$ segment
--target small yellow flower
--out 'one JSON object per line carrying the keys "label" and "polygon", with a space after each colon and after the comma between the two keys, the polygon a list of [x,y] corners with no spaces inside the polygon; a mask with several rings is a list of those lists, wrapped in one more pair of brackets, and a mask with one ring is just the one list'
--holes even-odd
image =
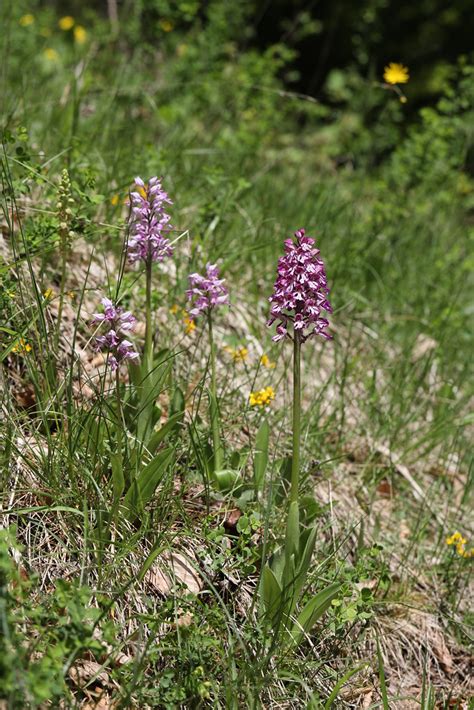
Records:
{"label": "small yellow flower", "polygon": [[275,394],[274,389],[270,386],[258,391],[252,392],[249,397],[249,402],[250,406],[257,406],[264,407],[270,404],[271,401],[275,398]]}
{"label": "small yellow flower", "polygon": [[174,28],[174,27],[173,23],[166,19],[163,19],[159,21],[159,25],[161,29],[165,32],[171,32]]}
{"label": "small yellow flower", "polygon": [[147,199],[147,193],[146,189],[142,186],[135,186],[136,191],[145,199]]}
{"label": "small yellow flower", "polygon": [[58,22],[58,25],[61,30],[65,31],[69,31],[74,26],[75,22],[74,18],[71,16],[65,16],[61,18],[60,18]]}
{"label": "small yellow flower", "polygon": [[474,548],[471,548],[469,551],[464,548],[467,543],[467,539],[463,537],[459,531],[455,531],[452,535],[446,538],[446,545],[455,545],[457,554],[462,557],[466,558],[470,558],[474,556]]}
{"label": "small yellow flower", "polygon": [[185,334],[188,335],[192,333],[196,328],[196,325],[194,320],[187,314],[186,314],[183,319],[185,326]]}
{"label": "small yellow flower", "polygon": [[26,27],[32,25],[35,21],[35,17],[31,14],[25,14],[19,19],[19,23],[22,27]]}
{"label": "small yellow flower", "polygon": [[110,201],[113,206],[116,206],[119,202],[119,196],[120,195],[117,194],[113,195]]}
{"label": "small yellow flower", "polygon": [[230,354],[235,362],[245,362],[248,357],[248,350],[245,346],[241,346],[235,349],[227,345],[224,349]]}
{"label": "small yellow flower", "polygon": [[85,43],[87,39],[87,34],[88,34],[84,27],[80,26],[81,25],[76,25],[73,32],[75,41],[79,44],[81,45]]}
{"label": "small yellow flower", "polygon": [[10,299],[14,299],[15,297],[15,292],[13,291],[7,291],[7,295]]}
{"label": "small yellow flower", "polygon": [[446,544],[449,545],[466,544],[466,539],[457,531],[455,531],[450,537],[446,538]]}
{"label": "small yellow flower", "polygon": [[264,367],[271,369],[275,368],[276,364],[275,362],[271,361],[267,354],[263,354],[260,359],[260,364]]}
{"label": "small yellow flower", "polygon": [[179,306],[176,304],[174,304],[170,309],[170,313],[174,315],[175,315],[181,310]]}
{"label": "small yellow flower", "polygon": [[70,291],[66,294],[70,300],[73,301],[76,299],[77,295],[77,293],[73,291]]}
{"label": "small yellow flower", "polygon": [[47,60],[53,62],[54,62],[58,61],[59,57],[58,53],[55,49],[51,48],[46,48],[43,53]]}
{"label": "small yellow flower", "polygon": [[392,62],[384,68],[384,72],[383,77],[386,82],[390,84],[398,84],[407,83],[409,79],[409,72],[408,68],[401,64]]}
{"label": "small yellow flower", "polygon": [[55,294],[55,291],[51,288],[47,288],[43,295],[46,300],[48,300],[52,299]]}
{"label": "small yellow flower", "polygon": [[30,344],[26,342],[25,338],[20,338],[15,344],[12,349],[12,352],[21,354],[22,353],[27,353],[31,351],[32,349]]}

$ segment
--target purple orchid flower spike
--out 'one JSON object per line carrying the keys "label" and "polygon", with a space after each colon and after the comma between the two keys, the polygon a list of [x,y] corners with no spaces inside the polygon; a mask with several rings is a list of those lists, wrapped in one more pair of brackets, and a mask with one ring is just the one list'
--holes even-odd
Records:
{"label": "purple orchid flower spike", "polygon": [[139,177],[135,177],[135,190],[131,192],[131,203],[130,234],[127,245],[128,258],[132,264],[140,260],[147,261],[161,262],[166,258],[172,256],[173,250],[169,240],[165,235],[171,231],[170,217],[165,211],[166,204],[173,204],[163,189],[161,180],[154,176],[146,183]]}
{"label": "purple orchid flower spike", "polygon": [[330,322],[320,314],[322,310],[332,314],[332,308],[328,299],[329,292],[324,263],[319,257],[319,250],[314,247],[315,241],[310,237],[305,236],[305,230],[301,229],[294,233],[295,239],[286,239],[285,244],[285,254],[279,259],[273,295],[269,299],[271,306],[270,317],[266,325],[270,326],[277,321],[276,333],[271,340],[277,342],[287,337],[292,337],[287,326],[292,323],[294,332],[298,334],[302,343],[315,334],[328,339],[333,338],[326,330]]}
{"label": "purple orchid flower spike", "polygon": [[192,307],[189,312],[192,316],[196,317],[221,305],[229,305],[229,295],[227,289],[224,285],[225,280],[219,278],[219,270],[217,265],[208,263],[206,266],[206,276],[195,273],[189,275],[190,288],[186,292],[188,299],[193,302]]}
{"label": "purple orchid flower spike", "polygon": [[92,324],[105,324],[108,328],[106,334],[95,337],[95,344],[96,350],[108,353],[108,363],[112,371],[116,371],[121,362],[128,360],[135,361],[140,355],[135,351],[131,342],[123,337],[127,333],[133,330],[136,320],[130,311],[124,311],[121,307],[117,306],[109,299],[104,297],[100,300],[105,310],[101,313],[94,313],[92,319]]}

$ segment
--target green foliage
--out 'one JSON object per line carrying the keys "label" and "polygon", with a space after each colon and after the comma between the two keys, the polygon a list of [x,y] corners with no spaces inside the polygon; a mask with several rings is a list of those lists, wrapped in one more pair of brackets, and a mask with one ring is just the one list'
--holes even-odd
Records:
{"label": "green foliage", "polygon": [[11,551],[20,552],[15,539],[15,529],[2,532],[0,540],[0,609],[2,632],[0,639],[0,675],[2,679],[0,696],[11,708],[24,707],[38,707],[45,702],[57,702],[61,699],[70,697],[67,685],[67,672],[77,658],[87,654],[99,657],[106,651],[106,638],[110,638],[110,631],[104,627],[104,635],[97,636],[94,632],[102,611],[91,603],[93,596],[92,590],[64,580],[57,580],[53,590],[46,593],[38,591],[38,579],[23,569],[19,569],[12,557]]}

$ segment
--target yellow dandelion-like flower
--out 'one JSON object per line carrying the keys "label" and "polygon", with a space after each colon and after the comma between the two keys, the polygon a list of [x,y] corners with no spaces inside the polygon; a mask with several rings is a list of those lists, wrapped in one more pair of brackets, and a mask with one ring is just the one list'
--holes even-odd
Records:
{"label": "yellow dandelion-like flower", "polygon": [[269,386],[261,390],[250,393],[249,398],[249,402],[250,406],[256,406],[263,407],[268,406],[275,397],[274,389],[270,386]]}
{"label": "yellow dandelion-like flower", "polygon": [[47,288],[49,289],[46,289],[43,295],[46,300],[48,300],[52,299],[55,294],[55,291],[51,288]]}
{"label": "yellow dandelion-like flower", "polygon": [[271,361],[267,354],[263,354],[260,359],[260,364],[264,367],[271,369],[275,368],[276,364],[275,362]]}
{"label": "yellow dandelion-like flower", "polygon": [[31,14],[26,14],[19,18],[19,23],[22,27],[26,27],[32,25],[35,21],[35,17]]}
{"label": "yellow dandelion-like flower", "polygon": [[113,206],[115,206],[119,203],[119,199],[120,199],[118,194],[114,194],[116,195],[113,195],[110,201]]}
{"label": "yellow dandelion-like flower", "polygon": [[31,346],[24,338],[20,338],[15,344],[12,349],[12,352],[21,354],[30,352],[32,350]]}
{"label": "yellow dandelion-like flower", "polygon": [[74,38],[77,43],[78,44],[82,45],[83,44],[87,41],[87,36],[88,34],[84,27],[80,25],[76,25],[73,30]]}
{"label": "yellow dandelion-like flower", "polygon": [[48,61],[55,62],[59,60],[59,55],[57,51],[55,49],[51,48],[46,48],[43,53],[45,57]]}
{"label": "yellow dandelion-like flower", "polygon": [[172,22],[166,19],[163,19],[159,21],[159,25],[161,29],[165,32],[171,32],[174,28],[174,26]]}
{"label": "yellow dandelion-like flower", "polygon": [[71,16],[65,16],[61,18],[60,18],[58,22],[58,25],[61,30],[65,31],[69,31],[74,26],[75,22],[74,18]]}
{"label": "yellow dandelion-like flower", "polygon": [[390,84],[401,84],[409,82],[409,72],[408,68],[401,64],[392,62],[384,68],[384,72],[383,77],[385,81]]}
{"label": "yellow dandelion-like flower", "polygon": [[186,314],[183,319],[185,326],[185,334],[188,335],[192,333],[196,328],[196,325],[194,320],[187,314]]}

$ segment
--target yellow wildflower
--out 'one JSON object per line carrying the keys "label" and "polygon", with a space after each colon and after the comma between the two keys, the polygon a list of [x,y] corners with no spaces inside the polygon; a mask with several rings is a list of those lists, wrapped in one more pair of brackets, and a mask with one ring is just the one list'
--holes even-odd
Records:
{"label": "yellow wildflower", "polygon": [[59,57],[58,53],[55,49],[51,48],[46,48],[43,53],[47,60],[54,62],[58,61]]}
{"label": "yellow wildflower", "polygon": [[75,22],[74,18],[71,16],[65,16],[61,18],[60,18],[58,22],[58,25],[61,30],[65,31],[69,31],[74,26]]}
{"label": "yellow wildflower", "polygon": [[267,354],[263,354],[260,359],[260,364],[264,367],[271,369],[275,368],[276,364],[275,362],[271,361]]}
{"label": "yellow wildflower", "polygon": [[186,313],[186,314],[183,319],[184,320],[185,328],[185,334],[188,335],[192,333],[196,328],[196,325],[194,320]]}
{"label": "yellow wildflower", "polygon": [[250,406],[258,406],[263,407],[269,405],[271,401],[275,398],[275,394],[274,389],[270,386],[258,391],[252,392],[249,397],[249,402]]}
{"label": "yellow wildflower", "polygon": [[455,531],[450,537],[446,538],[446,544],[449,545],[456,545],[458,544],[465,545],[467,541],[458,531]]}
{"label": "yellow wildflower", "polygon": [[462,557],[467,558],[474,557],[474,548],[468,551],[464,548],[468,540],[462,536],[463,535],[456,530],[452,535],[446,538],[446,545],[455,545],[457,554]]}
{"label": "yellow wildflower", "polygon": [[248,348],[244,346],[241,346],[235,349],[227,345],[224,349],[230,354],[235,362],[245,362],[248,357]]}
{"label": "yellow wildflower", "polygon": [[72,291],[70,291],[66,294],[71,301],[75,300],[77,296],[76,292]]}
{"label": "yellow wildflower", "polygon": [[115,206],[118,204],[119,200],[119,196],[120,195],[116,194],[114,195],[113,195],[110,201],[113,206]]}
{"label": "yellow wildflower", "polygon": [[55,291],[51,288],[47,288],[43,295],[46,300],[50,300],[55,295]]}
{"label": "yellow wildflower", "polygon": [[80,45],[85,43],[87,39],[87,32],[84,27],[80,26],[81,25],[76,25],[74,28],[73,32],[75,41]]}
{"label": "yellow wildflower", "polygon": [[175,315],[181,310],[179,306],[176,304],[174,304],[170,309],[170,313],[174,315]]}
{"label": "yellow wildflower", "polygon": [[32,349],[30,344],[26,342],[25,338],[20,338],[15,344],[12,349],[12,352],[17,353],[27,353],[31,351]]}
{"label": "yellow wildflower", "polygon": [[384,68],[384,72],[383,77],[386,82],[390,84],[398,84],[407,83],[409,79],[409,72],[408,68],[401,64],[392,62]]}
{"label": "yellow wildflower", "polygon": [[19,23],[22,27],[26,27],[31,25],[34,23],[35,19],[33,15],[31,14],[26,14],[19,18]]}
{"label": "yellow wildflower", "polygon": [[165,32],[171,32],[174,28],[174,27],[173,23],[166,19],[163,19],[159,21],[159,25],[161,29]]}

